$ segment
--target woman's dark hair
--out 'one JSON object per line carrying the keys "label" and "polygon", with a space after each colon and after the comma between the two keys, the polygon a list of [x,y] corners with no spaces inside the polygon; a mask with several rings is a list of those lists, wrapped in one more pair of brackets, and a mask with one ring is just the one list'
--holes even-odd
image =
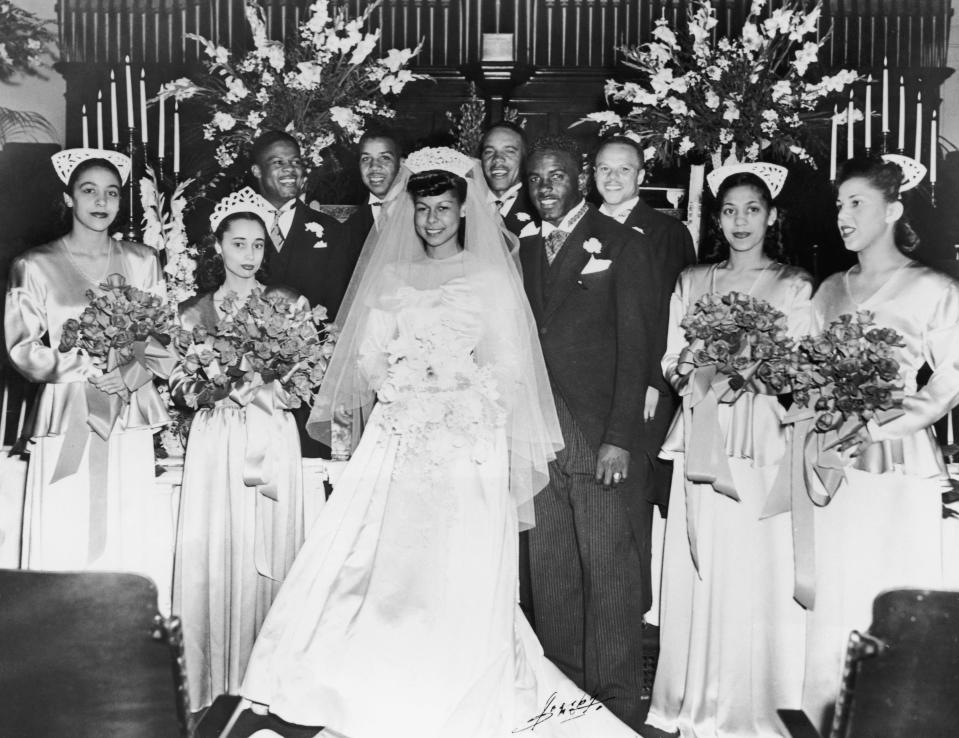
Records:
{"label": "woman's dark hair", "polygon": [[730,175],[723,180],[714,199],[712,216],[708,222],[708,237],[706,242],[711,247],[700,260],[705,263],[721,261],[729,257],[730,246],[723,233],[720,221],[720,215],[726,194],[733,188],[743,186],[753,187],[768,210],[777,207],[777,217],[775,222],[767,228],[763,244],[763,254],[776,261],[788,262],[787,253],[783,238],[785,214],[781,208],[775,204],[768,186],[760,177],[750,172],[739,172]]}
{"label": "woman's dark hair", "polygon": [[[407,191],[414,200],[418,198],[439,196],[450,192],[454,193],[460,205],[466,202],[467,184],[465,179],[450,172],[439,170],[429,170],[411,174],[407,183]],[[458,240],[460,247],[464,247],[465,229],[465,218],[461,218],[458,233]]]}
{"label": "woman's dark hair", "polygon": [[[255,221],[263,227],[265,239],[267,236],[267,228],[259,216],[251,212],[237,212],[226,216],[218,225],[215,231],[204,236],[201,242],[196,273],[196,280],[199,293],[213,292],[223,284],[226,276],[222,256],[216,252],[215,245],[221,241],[226,231],[232,223],[241,220]],[[263,261],[255,276],[258,281],[265,282],[269,276],[269,247],[264,249]]]}
{"label": "woman's dark hair", "polygon": [[[835,184],[837,191],[840,185],[853,178],[860,178],[866,180],[870,186],[879,191],[888,204],[900,200],[903,171],[899,165],[873,156],[867,157],[861,156],[845,161],[839,168]],[[904,255],[911,255],[919,245],[920,239],[909,223],[904,211],[894,228],[894,240],[897,247]]]}

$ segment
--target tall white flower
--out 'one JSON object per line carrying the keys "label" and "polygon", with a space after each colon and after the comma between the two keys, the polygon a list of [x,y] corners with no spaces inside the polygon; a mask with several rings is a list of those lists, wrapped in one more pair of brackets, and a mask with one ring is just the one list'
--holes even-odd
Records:
{"label": "tall white flower", "polygon": [[213,123],[220,131],[228,131],[235,127],[236,121],[231,114],[219,110],[213,117]]}
{"label": "tall white flower", "polygon": [[416,50],[406,49],[389,49],[386,56],[379,62],[392,73],[396,73],[406,64],[407,64],[419,48],[418,46]]}

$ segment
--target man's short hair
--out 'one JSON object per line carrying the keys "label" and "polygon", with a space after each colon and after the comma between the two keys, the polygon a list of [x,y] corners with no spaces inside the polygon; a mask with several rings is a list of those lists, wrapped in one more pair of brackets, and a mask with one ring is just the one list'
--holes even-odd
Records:
{"label": "man's short hair", "polygon": [[505,129],[511,131],[519,136],[524,152],[528,150],[528,143],[526,134],[523,128],[514,122],[502,119],[487,126],[484,131],[479,143],[480,151],[485,144],[486,139],[491,132],[496,129]]}
{"label": "man's short hair", "polygon": [[601,139],[595,149],[592,158],[595,162],[596,157],[603,148],[608,145],[618,144],[628,146],[635,150],[639,159],[640,169],[645,168],[645,157],[643,147],[635,140],[621,133],[620,132],[609,134]]}
{"label": "man's short hair", "polygon": [[375,126],[366,129],[357,142],[357,151],[359,151],[366,142],[373,140],[387,140],[393,143],[398,157],[402,157],[404,152],[399,138],[395,131],[385,126]]}
{"label": "man's short hair", "polygon": [[287,132],[276,130],[267,130],[258,136],[253,142],[251,149],[251,154],[252,163],[257,164],[259,159],[268,148],[274,144],[281,141],[289,143],[293,145],[300,151],[300,145],[296,138]]}
{"label": "man's short hair", "polygon": [[527,160],[535,154],[555,152],[564,153],[570,157],[577,171],[581,171],[583,153],[582,148],[577,140],[567,135],[561,134],[548,134],[538,138],[529,148]]}

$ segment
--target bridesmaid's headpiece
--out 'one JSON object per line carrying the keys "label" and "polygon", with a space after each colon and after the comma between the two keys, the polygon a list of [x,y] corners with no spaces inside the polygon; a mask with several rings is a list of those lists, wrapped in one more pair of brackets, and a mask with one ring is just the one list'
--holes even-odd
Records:
{"label": "bridesmaid's headpiece", "polygon": [[407,156],[403,163],[409,171],[415,174],[424,171],[437,170],[449,172],[458,176],[464,178],[470,173],[474,165],[474,160],[458,151],[449,147],[431,147],[418,150]]}
{"label": "bridesmaid's headpiece", "polygon": [[121,184],[125,183],[129,177],[131,169],[131,161],[129,157],[121,153],[110,150],[86,148],[76,148],[59,151],[50,157],[58,177],[67,186],[71,176],[78,165],[85,161],[93,159],[104,159],[113,165],[117,170],[120,176]]}
{"label": "bridesmaid's headpiece", "polygon": [[785,167],[765,162],[749,162],[718,167],[707,175],[707,183],[713,195],[717,195],[722,182],[731,175],[742,173],[749,173],[755,175],[765,183],[769,190],[772,198],[776,198],[782,190],[789,171]]}
{"label": "bridesmaid's headpiece", "polygon": [[883,154],[881,158],[884,162],[896,164],[902,170],[902,181],[899,188],[900,193],[906,191],[915,187],[925,178],[927,170],[923,164],[914,159],[907,156],[896,154]]}
{"label": "bridesmaid's headpiece", "polygon": [[241,190],[230,194],[217,203],[210,217],[211,231],[215,231],[222,221],[227,217],[236,213],[252,213],[258,216],[265,224],[269,224],[274,208],[250,187],[246,187]]}

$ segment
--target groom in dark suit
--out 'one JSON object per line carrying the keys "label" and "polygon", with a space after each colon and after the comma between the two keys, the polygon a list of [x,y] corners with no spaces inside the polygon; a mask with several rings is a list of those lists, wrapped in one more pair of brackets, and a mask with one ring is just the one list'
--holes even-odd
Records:
{"label": "groom in dark suit", "polygon": [[[331,216],[313,210],[299,199],[307,178],[297,139],[282,131],[266,131],[254,141],[251,152],[252,164],[251,171],[258,184],[259,193],[273,208],[272,221],[268,222],[269,284],[287,286],[305,296],[312,306],[323,305],[327,310],[331,320],[335,317],[356,261],[345,227]],[[306,435],[305,423],[311,409],[307,405],[294,412],[300,433],[302,456],[307,457],[329,457],[328,448]]]}
{"label": "groom in dark suit", "polygon": [[490,126],[483,135],[479,151],[484,177],[490,189],[489,201],[501,216],[507,229],[516,235],[537,216],[528,197],[523,176],[523,169],[527,145],[524,130],[510,121],[500,121]]}
{"label": "groom in dark suit", "polygon": [[536,525],[529,536],[534,622],[547,656],[578,685],[607,704],[608,708],[636,731],[644,724],[645,708],[640,698],[642,682],[642,618],[649,600],[648,563],[651,507],[642,494],[648,467],[636,460],[642,455],[644,398],[657,357],[650,356],[660,316],[660,286],[650,248],[642,235],[599,213],[580,193],[586,184],[577,143],[565,136],[542,138],[532,147],[526,163],[529,194],[543,225],[529,224],[520,235],[520,253],[526,290],[538,327],[565,444],[550,468],[550,485],[535,498]]}

